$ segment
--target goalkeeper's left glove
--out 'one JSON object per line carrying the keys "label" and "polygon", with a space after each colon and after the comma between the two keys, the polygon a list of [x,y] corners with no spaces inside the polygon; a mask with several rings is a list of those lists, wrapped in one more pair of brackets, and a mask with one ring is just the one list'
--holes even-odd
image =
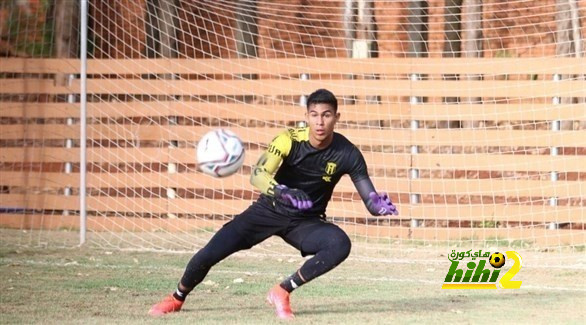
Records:
{"label": "goalkeeper's left glove", "polygon": [[387,193],[383,192],[382,193],[370,192],[369,195],[368,209],[372,213],[376,215],[397,215],[399,214],[396,208],[391,201]]}

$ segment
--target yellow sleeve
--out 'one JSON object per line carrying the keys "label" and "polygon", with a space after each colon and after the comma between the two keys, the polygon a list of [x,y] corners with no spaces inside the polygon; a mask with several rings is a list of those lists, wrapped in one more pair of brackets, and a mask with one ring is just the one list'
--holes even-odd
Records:
{"label": "yellow sleeve", "polygon": [[269,195],[273,195],[273,187],[279,184],[274,180],[273,175],[276,171],[282,162],[288,155],[291,149],[292,143],[291,135],[289,131],[284,131],[271,141],[267,150],[263,152],[257,163],[253,166],[250,180],[251,184],[257,188],[263,193]]}

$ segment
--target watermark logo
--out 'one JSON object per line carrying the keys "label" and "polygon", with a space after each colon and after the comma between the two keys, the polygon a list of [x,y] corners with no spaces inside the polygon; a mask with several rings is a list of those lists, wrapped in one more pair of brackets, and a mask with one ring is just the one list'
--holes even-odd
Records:
{"label": "watermark logo", "polygon": [[[512,278],[518,273],[522,266],[522,258],[516,251],[506,251],[505,254],[497,252],[492,253],[479,251],[472,253],[472,249],[461,253],[452,249],[452,253],[447,256],[451,264],[441,289],[497,289],[497,287],[504,289],[519,289],[521,285],[522,281],[512,281]],[[510,269],[499,278],[501,272],[500,268],[505,265],[507,259],[514,262]],[[470,259],[472,260],[464,264],[463,259]],[[464,268],[459,268],[461,261]]]}

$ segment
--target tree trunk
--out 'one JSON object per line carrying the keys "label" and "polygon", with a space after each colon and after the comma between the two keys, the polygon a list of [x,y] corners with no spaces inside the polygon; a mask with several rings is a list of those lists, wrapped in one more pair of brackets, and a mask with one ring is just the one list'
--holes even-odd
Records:
{"label": "tree trunk", "polygon": [[[179,20],[177,11],[178,5],[178,0],[147,0],[146,7],[146,24],[145,28],[146,36],[146,56],[149,58],[178,58],[177,37],[177,32],[179,24]],[[145,78],[157,77],[162,79],[171,80],[178,78],[173,74],[151,75],[142,76]],[[175,98],[174,96],[166,97],[168,96],[156,96],[160,100],[171,100]]]}
{"label": "tree trunk", "polygon": [[[572,30],[572,34],[574,49],[575,57],[580,58],[584,56],[584,49],[582,40],[580,20],[579,8],[576,0],[569,0]],[[577,98],[577,103],[586,103],[586,98],[584,97]],[[586,79],[584,74],[580,74],[576,76],[578,80],[584,80]],[[586,121],[581,121],[581,125],[586,128]]]}
{"label": "tree trunk", "polygon": [[[576,0],[570,0],[571,13],[572,21],[573,39],[574,43],[575,55],[577,58],[584,57],[585,51],[583,43],[583,37],[581,33],[580,17],[578,4]],[[582,104],[586,103],[586,97],[578,97],[576,102]],[[586,120],[580,120],[580,129],[586,129]],[[586,80],[586,75],[580,73],[577,77],[578,80]]]}
{"label": "tree trunk", "polygon": [[583,54],[583,49],[581,32],[579,8],[576,0],[569,0],[570,11],[572,31],[572,38],[573,40],[575,57],[580,58]]}
{"label": "tree trunk", "polygon": [[[367,46],[366,45],[365,57],[370,58],[374,58],[378,57],[377,28],[374,7],[374,0],[358,0],[356,27],[356,40],[366,42]],[[363,53],[354,53],[355,56],[363,57]]]}
{"label": "tree trunk", "polygon": [[407,28],[408,34],[408,42],[407,57],[428,57],[428,51],[427,43],[428,37],[428,1],[408,1],[408,24]]}
{"label": "tree trunk", "polygon": [[461,14],[462,0],[445,0],[445,11],[444,36],[443,57],[460,57],[461,53]]}
{"label": "tree trunk", "polygon": [[356,27],[355,0],[345,0],[344,2],[343,25],[345,38],[344,39],[346,49],[347,57],[352,59],[353,53],[353,45],[356,38]]}
{"label": "tree trunk", "polygon": [[[237,5],[236,16],[236,25],[235,38],[238,57],[243,58],[256,58],[258,55],[257,51],[258,35],[258,29],[257,20],[258,12],[256,0],[239,0]],[[241,75],[241,79],[256,79],[259,77],[253,73],[249,75]],[[247,101],[253,99],[248,97]]]}
{"label": "tree trunk", "polygon": [[[581,38],[579,28],[579,22],[576,3],[572,0],[556,0],[556,56],[561,57],[569,57],[571,56],[580,57],[582,52],[577,48],[581,48]],[[573,121],[561,121],[561,128],[564,130],[569,130],[573,129]],[[570,97],[560,97],[560,104],[570,104],[575,102],[574,98]],[[574,78],[574,75],[561,75],[562,80]],[[579,40],[574,40],[576,36]]]}
{"label": "tree trunk", "polygon": [[[356,37],[356,5],[355,0],[345,0],[344,5],[343,22],[344,34],[345,38],[344,40],[346,49],[346,53],[348,58],[353,58],[353,52],[354,44]],[[350,105],[355,104],[356,98],[353,96],[344,96],[339,98],[343,104]],[[356,77],[352,74],[348,74],[343,77],[348,80],[352,80]]]}
{"label": "tree trunk", "polygon": [[[54,10],[55,10],[54,55],[57,58],[73,58],[78,57],[79,45],[78,34],[79,12],[79,6],[77,1],[65,0],[56,0]],[[57,74],[55,77],[56,84],[61,85],[66,85],[68,82],[68,75],[64,74]]]}
{"label": "tree trunk", "polygon": [[145,54],[147,58],[157,58],[159,51],[159,0],[146,0],[146,15],[145,19],[146,23],[145,29],[146,39],[146,52]]}
{"label": "tree trunk", "polygon": [[[428,57],[428,48],[427,44],[428,36],[428,1],[408,1],[408,22],[407,31],[408,35],[407,54],[408,57]],[[426,79],[425,75],[414,74],[409,77],[414,82]],[[409,100],[413,103],[425,102],[427,98],[421,97],[416,97],[412,96]]]}
{"label": "tree trunk", "polygon": [[146,56],[149,58],[155,58],[159,57],[166,58],[178,58],[177,35],[177,31],[179,24],[179,20],[177,10],[178,5],[177,0],[147,0],[146,21]]}
{"label": "tree trunk", "polygon": [[257,19],[258,12],[257,7],[257,0],[239,0],[236,15],[236,34],[235,36],[238,56],[242,58],[254,58],[258,57],[257,50],[258,30]]}
{"label": "tree trunk", "polygon": [[[464,31],[462,40],[463,54],[464,57],[473,57],[475,58],[483,56],[483,31],[482,27],[483,15],[483,5],[482,0],[463,0],[463,12],[462,19],[463,31]],[[462,103],[471,104],[482,104],[482,98],[478,97],[464,97],[460,99]],[[483,75],[471,74],[461,75],[461,79],[470,80],[481,80]],[[473,128],[478,127],[479,123],[476,121],[463,121],[462,127],[467,128]]]}
{"label": "tree trunk", "polygon": [[159,13],[159,17],[160,23],[159,27],[160,43],[160,56],[164,58],[178,58],[177,43],[177,27],[179,23],[177,12],[178,5],[177,0],[159,0],[160,4]]}
{"label": "tree trunk", "polygon": [[[449,58],[461,57],[461,12],[462,0],[446,0],[445,5],[444,41],[443,51],[442,56]],[[451,121],[447,123],[441,123],[438,127],[458,128],[460,124],[458,121]],[[456,104],[460,101],[458,97],[444,97],[443,102],[447,104]],[[458,80],[458,75],[454,74],[446,74],[442,76],[444,80]]]}
{"label": "tree trunk", "polygon": [[[374,7],[374,1],[370,0],[358,0],[357,41],[366,43],[366,58],[377,58],[378,56],[377,28]],[[371,104],[380,103],[380,96],[366,96],[366,103]],[[370,75],[365,75],[364,78],[368,80],[373,80],[378,79],[378,75],[372,74]],[[362,55],[358,56],[362,58]]]}
{"label": "tree trunk", "polygon": [[[155,50],[154,56],[171,59],[178,57],[177,38],[177,33],[179,22],[177,9],[179,4],[177,0],[155,0],[150,5],[154,7],[149,10],[154,10],[156,18],[151,20],[158,22],[152,25],[151,36],[158,36],[158,39],[153,37],[153,50]],[[155,96],[156,99],[162,101],[174,101],[180,99],[179,96],[166,96]],[[170,73],[159,75],[160,79],[169,80],[179,79],[177,75]],[[174,199],[177,191],[177,188],[167,188],[166,192],[169,199]],[[177,116],[169,115],[167,121],[168,125],[176,125],[178,120]],[[178,146],[178,140],[171,138],[168,144],[169,148],[174,148]],[[171,219],[178,218],[174,213],[166,213],[167,218]],[[169,163],[169,173],[176,168],[175,163]],[[146,12],[152,19],[152,13]],[[147,11],[150,9],[147,6]]]}
{"label": "tree trunk", "polygon": [[[360,59],[365,58],[374,58],[378,57],[377,29],[374,8],[374,1],[370,0],[345,0],[344,17],[345,44],[348,57]],[[379,97],[377,96],[366,96],[366,103],[379,103]],[[377,79],[378,77],[374,75],[365,75],[363,79]],[[354,75],[348,75],[347,79],[355,79]],[[354,103],[354,97],[349,101]]]}

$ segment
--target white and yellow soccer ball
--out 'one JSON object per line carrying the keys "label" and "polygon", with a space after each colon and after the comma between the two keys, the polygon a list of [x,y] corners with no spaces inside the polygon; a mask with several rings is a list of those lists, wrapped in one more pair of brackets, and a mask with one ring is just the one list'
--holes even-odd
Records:
{"label": "white and yellow soccer ball", "polygon": [[225,177],[233,174],[239,170],[244,161],[245,151],[242,142],[236,134],[228,130],[222,129],[214,129],[205,134],[198,143],[197,148],[197,160],[199,169],[209,175],[216,177]]}
{"label": "white and yellow soccer ball", "polygon": [[496,252],[490,255],[489,262],[494,268],[501,268],[505,263],[505,257],[503,253]]}

